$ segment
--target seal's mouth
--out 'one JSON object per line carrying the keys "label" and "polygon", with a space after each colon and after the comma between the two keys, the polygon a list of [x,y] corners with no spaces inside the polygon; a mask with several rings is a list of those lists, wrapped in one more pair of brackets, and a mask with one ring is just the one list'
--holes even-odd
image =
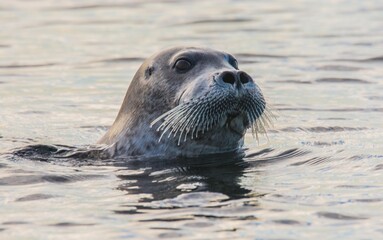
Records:
{"label": "seal's mouth", "polygon": [[152,127],[157,123],[161,122],[155,130],[162,132],[159,141],[165,136],[178,138],[178,145],[189,138],[192,139],[199,139],[205,134],[209,132],[209,135],[220,132],[225,129],[242,138],[245,134],[247,129],[251,127],[252,131],[256,135],[259,130],[265,130],[265,127],[269,121],[267,114],[265,114],[266,108],[266,104],[262,95],[259,91],[254,90],[252,91],[248,90],[240,97],[229,92],[219,91],[213,91],[208,94],[199,97],[186,102],[177,103],[177,106],[155,119],[150,126]]}
{"label": "seal's mouth", "polygon": [[226,128],[232,132],[233,133],[241,137],[245,134],[246,130],[248,127],[245,121],[246,120],[247,120],[243,113],[238,110],[236,110],[227,114],[227,118],[225,124]]}

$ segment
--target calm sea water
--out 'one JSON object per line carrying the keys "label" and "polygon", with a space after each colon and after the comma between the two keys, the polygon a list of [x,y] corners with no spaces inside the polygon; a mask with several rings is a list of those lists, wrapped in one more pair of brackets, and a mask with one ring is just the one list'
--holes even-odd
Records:
{"label": "calm sea water", "polygon": [[383,2],[379,0],[289,1],[99,1],[26,1],[0,1],[0,152],[5,153],[30,144],[59,144],[77,146],[95,143],[113,122],[130,81],[143,59],[163,48],[180,45],[204,46],[226,51],[237,56],[241,68],[251,74],[263,91],[278,117],[270,131],[258,141],[246,135],[247,157],[240,161],[230,157],[170,163],[154,161],[111,161],[68,159],[51,161],[16,158],[9,154],[0,154],[0,239],[150,239],[165,238],[202,239],[383,239]]}

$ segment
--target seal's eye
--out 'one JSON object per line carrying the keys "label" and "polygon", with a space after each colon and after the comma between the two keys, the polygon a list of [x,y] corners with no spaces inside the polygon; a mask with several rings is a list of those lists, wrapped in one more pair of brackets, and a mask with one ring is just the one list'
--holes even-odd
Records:
{"label": "seal's eye", "polygon": [[180,59],[176,61],[175,66],[175,67],[178,71],[183,72],[187,71],[192,68],[192,66],[191,62],[186,59]]}
{"label": "seal's eye", "polygon": [[234,57],[230,56],[229,57],[228,61],[230,65],[231,65],[236,69],[238,69],[238,63],[236,59]]}

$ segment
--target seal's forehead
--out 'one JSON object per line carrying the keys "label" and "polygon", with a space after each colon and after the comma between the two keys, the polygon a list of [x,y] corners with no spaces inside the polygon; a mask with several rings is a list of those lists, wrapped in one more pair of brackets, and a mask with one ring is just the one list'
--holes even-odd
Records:
{"label": "seal's forehead", "polygon": [[224,52],[219,51],[207,48],[189,47],[174,47],[176,48],[172,48],[164,50],[155,55],[155,58],[158,59],[169,61],[171,62],[179,58],[185,57],[190,58],[206,58],[227,60],[228,59],[230,55]]}
{"label": "seal's forehead", "polygon": [[235,68],[238,68],[236,59],[232,55],[225,52],[219,51],[212,49],[208,48],[192,47],[176,47],[172,48],[166,49],[154,55],[145,61],[147,62],[156,63],[157,66],[171,66],[179,59],[184,58],[190,61],[198,62],[202,63],[203,62],[207,62],[214,65],[229,64]]}

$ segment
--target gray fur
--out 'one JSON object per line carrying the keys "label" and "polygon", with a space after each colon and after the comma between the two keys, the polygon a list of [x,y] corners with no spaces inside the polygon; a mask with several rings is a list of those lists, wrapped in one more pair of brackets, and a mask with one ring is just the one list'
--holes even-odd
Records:
{"label": "gray fur", "polygon": [[[110,156],[132,156],[137,155],[175,157],[190,157],[207,154],[235,151],[243,146],[243,137],[247,128],[252,128],[254,135],[263,130],[269,124],[266,103],[259,88],[248,75],[243,75],[250,82],[229,84],[223,81],[221,75],[225,72],[241,73],[227,61],[229,54],[213,50],[201,48],[180,47],[165,50],[147,59],[141,66],[135,75],[129,87],[122,105],[117,117],[109,131],[100,139],[98,143],[107,145]],[[173,65],[179,58],[188,58],[193,64],[192,69],[183,73],[177,72]]]}

